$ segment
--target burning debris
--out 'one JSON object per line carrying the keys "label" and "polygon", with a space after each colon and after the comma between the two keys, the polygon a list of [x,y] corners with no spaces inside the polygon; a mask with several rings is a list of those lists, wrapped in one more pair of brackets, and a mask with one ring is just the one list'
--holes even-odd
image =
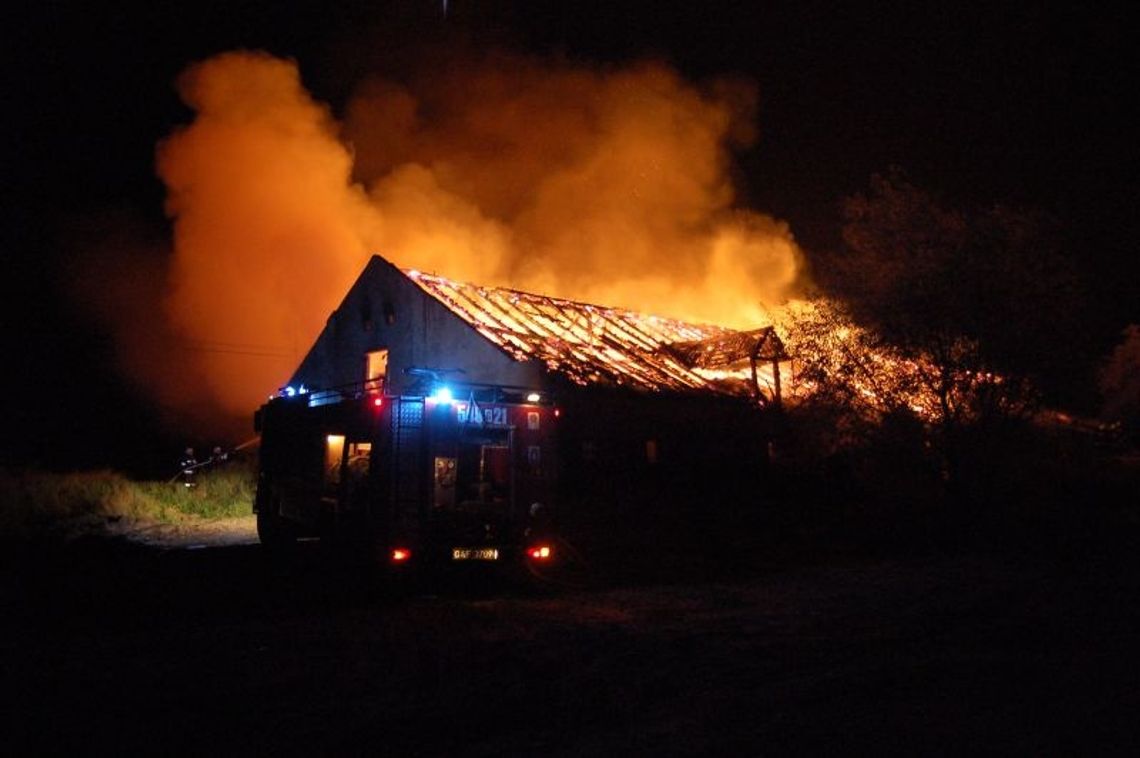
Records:
{"label": "burning debris", "polygon": [[754,397],[761,402],[778,402],[780,391],[780,362],[789,359],[772,325],[744,332],[709,324],[700,324],[503,288],[484,287],[408,270],[406,275],[486,338],[520,361],[539,360],[550,370],[578,384],[605,383],[652,391],[681,391],[706,390]]}
{"label": "burning debris", "polygon": [[799,401],[813,398],[827,404],[843,406],[873,422],[893,413],[908,413],[928,424],[969,423],[986,414],[1024,416],[1031,411],[1036,393],[1025,380],[1016,381],[999,373],[974,368],[976,346],[964,338],[956,339],[940,357],[921,351],[905,351],[871,329],[858,325],[840,302],[823,298],[796,302],[776,319],[794,360],[795,382],[785,394]]}

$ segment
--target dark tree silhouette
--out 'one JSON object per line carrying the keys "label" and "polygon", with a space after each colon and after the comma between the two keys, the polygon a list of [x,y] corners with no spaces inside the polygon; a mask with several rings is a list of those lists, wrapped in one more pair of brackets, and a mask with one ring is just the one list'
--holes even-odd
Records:
{"label": "dark tree silhouette", "polygon": [[1038,213],[1004,207],[966,211],[945,206],[936,197],[910,183],[900,170],[872,178],[870,191],[845,200],[844,249],[824,285],[847,306],[856,322],[871,329],[909,358],[927,360],[932,370],[923,374],[929,388],[938,398],[947,419],[965,421],[995,413],[1021,413],[1030,408],[1034,390],[1053,392],[1072,380],[1074,356],[1083,353],[1080,336],[1082,289],[1060,228]]}
{"label": "dark tree silhouette", "polygon": [[[1050,393],[1072,382],[1075,355],[1080,353],[1081,286],[1059,228],[1039,213],[1003,207],[964,210],[947,206],[896,169],[872,178],[869,190],[844,202],[843,250],[821,276],[821,283],[864,332],[860,338],[865,344],[890,353],[917,372],[914,377],[934,400],[933,439],[944,453],[948,478],[954,478],[962,452],[978,441],[977,431],[1011,419],[1025,418],[1036,409],[1043,392]],[[907,403],[896,402],[891,411],[906,411]]]}

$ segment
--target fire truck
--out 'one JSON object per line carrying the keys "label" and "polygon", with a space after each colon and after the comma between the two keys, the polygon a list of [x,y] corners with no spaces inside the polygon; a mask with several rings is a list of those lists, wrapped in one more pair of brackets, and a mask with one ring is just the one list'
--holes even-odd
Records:
{"label": "fire truck", "polygon": [[553,562],[554,550],[551,534],[556,486],[555,432],[559,411],[548,396],[531,388],[441,382],[439,371],[408,369],[421,375],[409,390],[390,395],[382,379],[318,391],[286,388],[255,412],[255,427],[261,436],[255,510],[260,541],[269,552],[286,553],[297,541],[316,538],[336,547],[338,553],[356,555],[400,573],[458,564],[523,568]]}

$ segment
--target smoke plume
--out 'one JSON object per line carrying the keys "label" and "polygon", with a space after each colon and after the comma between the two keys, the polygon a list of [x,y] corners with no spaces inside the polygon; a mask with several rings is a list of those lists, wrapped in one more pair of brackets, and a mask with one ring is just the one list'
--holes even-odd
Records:
{"label": "smoke plume", "polygon": [[304,89],[296,64],[260,53],[231,52],[189,67],[180,80],[179,92],[196,116],[158,145],[157,170],[167,189],[174,236],[162,311],[166,328],[191,349],[170,359],[190,360],[223,413],[244,417],[285,381],[373,252],[403,266],[464,279],[743,328],[765,324],[764,304],[783,301],[797,281],[799,253],[786,223],[738,206],[731,174],[731,151],[754,140],[754,90],[744,82],[722,81],[697,87],[659,61],[606,69],[499,54],[458,60],[402,82],[376,78],[361,83],[339,121]]}

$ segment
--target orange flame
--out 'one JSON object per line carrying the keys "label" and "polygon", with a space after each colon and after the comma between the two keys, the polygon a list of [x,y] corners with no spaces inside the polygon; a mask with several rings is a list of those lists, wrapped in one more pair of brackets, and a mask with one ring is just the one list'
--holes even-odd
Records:
{"label": "orange flame", "polygon": [[[230,52],[192,66],[180,77],[179,92],[196,117],[159,144],[156,167],[168,191],[167,209],[174,222],[174,248],[166,284],[164,318],[178,345],[196,345],[200,349],[167,355],[168,366],[188,362],[201,373],[209,400],[227,414],[243,418],[289,376],[373,251],[400,265],[472,281],[740,328],[768,324],[763,303],[785,300],[798,282],[800,253],[786,223],[739,207],[730,174],[731,149],[751,141],[754,94],[749,85],[725,81],[698,88],[658,61],[609,71],[497,54],[399,85],[378,79],[363,83],[340,123],[303,88],[296,64],[261,53]],[[193,405],[184,397],[166,397],[166,403]]]}

